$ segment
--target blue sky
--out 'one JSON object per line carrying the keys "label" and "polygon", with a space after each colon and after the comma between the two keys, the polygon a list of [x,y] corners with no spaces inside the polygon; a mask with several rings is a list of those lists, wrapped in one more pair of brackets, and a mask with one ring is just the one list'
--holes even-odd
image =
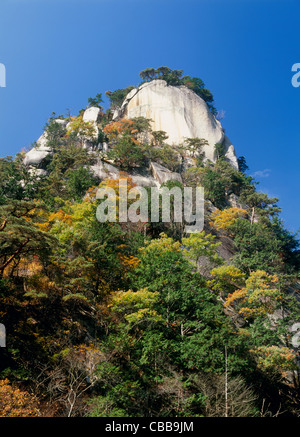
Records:
{"label": "blue sky", "polygon": [[186,74],[202,78],[214,95],[217,109],[226,112],[222,123],[239,156],[244,155],[250,168],[249,173],[256,176],[260,189],[269,195],[279,197],[285,226],[293,232],[299,229],[300,202],[299,187],[300,129],[300,89],[291,85],[292,65],[300,61],[300,35],[299,30],[300,2],[296,0],[55,0],[0,0],[0,63],[6,64],[7,86],[0,89],[0,156],[13,155],[32,144],[41,134],[50,113],[65,114],[68,108],[74,114],[87,105],[87,99],[101,92],[138,84],[140,71],[148,67],[168,66],[175,69],[183,69]]}

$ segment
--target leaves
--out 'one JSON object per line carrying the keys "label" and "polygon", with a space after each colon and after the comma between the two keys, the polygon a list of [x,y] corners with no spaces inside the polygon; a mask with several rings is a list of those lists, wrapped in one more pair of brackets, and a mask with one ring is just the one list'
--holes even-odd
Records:
{"label": "leaves", "polygon": [[218,230],[222,230],[229,234],[228,235],[232,236],[234,235],[232,230],[235,223],[239,218],[247,218],[248,214],[247,210],[239,208],[227,208],[221,211],[216,209],[211,216],[212,222],[211,224]]}
{"label": "leaves", "polygon": [[0,417],[32,417],[39,416],[38,401],[36,397],[25,391],[23,391],[18,388],[13,387],[8,379],[3,379],[5,380],[0,380]]}
{"label": "leaves", "polygon": [[211,262],[216,263],[222,263],[222,258],[216,253],[216,248],[220,246],[221,242],[214,242],[215,238],[212,234],[206,234],[204,230],[200,233],[193,233],[187,238],[183,238],[182,242],[185,247],[184,249],[184,253],[187,258],[196,262],[196,265],[201,257],[207,257]]}
{"label": "leaves", "polygon": [[278,286],[278,277],[259,270],[250,274],[249,278],[245,282],[246,286],[244,288],[237,290],[226,298],[224,306],[227,307],[235,302],[238,309],[238,312],[246,318],[258,317],[259,316],[264,316],[268,313],[273,313],[277,307],[278,303],[282,300],[282,294]]}

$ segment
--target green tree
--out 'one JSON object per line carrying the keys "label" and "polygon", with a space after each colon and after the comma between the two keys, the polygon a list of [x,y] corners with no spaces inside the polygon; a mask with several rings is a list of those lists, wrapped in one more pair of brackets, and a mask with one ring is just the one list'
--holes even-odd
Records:
{"label": "green tree", "polygon": [[[224,342],[233,340],[234,336],[230,322],[224,315],[220,306],[211,293],[205,286],[205,282],[199,273],[195,272],[192,264],[184,258],[179,241],[175,242],[169,238],[164,238],[152,240],[141,252],[140,262],[135,272],[134,283],[138,289],[146,285],[149,291],[158,291],[160,299],[154,307],[165,321],[168,330],[169,342],[169,351],[173,351],[172,355],[174,362],[187,369],[201,369],[206,372],[223,368],[223,348]],[[240,365],[244,362],[244,358],[240,358]]]}
{"label": "green tree", "polygon": [[215,155],[217,160],[224,159],[226,151],[225,149],[225,145],[221,143],[216,143],[215,146]]}
{"label": "green tree", "polygon": [[147,68],[139,73],[139,75],[142,79],[143,80],[150,81],[154,79],[156,75],[156,70],[153,68]]}
{"label": "green tree", "polygon": [[184,146],[187,151],[189,152],[192,157],[194,157],[197,155],[201,155],[202,151],[204,146],[208,144],[207,140],[203,139],[195,138],[186,138],[184,142]]}
{"label": "green tree", "polygon": [[67,188],[69,196],[76,201],[80,200],[89,188],[96,185],[97,180],[90,172],[86,167],[80,167],[69,172],[68,171],[67,182]]}
{"label": "green tree", "polygon": [[88,101],[88,107],[97,107],[103,110],[103,106],[102,108],[101,103],[103,103],[102,97],[102,93],[98,93],[94,98],[89,98]]}
{"label": "green tree", "polygon": [[162,147],[164,143],[168,138],[167,132],[159,130],[161,131],[154,131],[152,132],[153,140],[153,144],[157,147]]}
{"label": "green tree", "polygon": [[9,200],[32,200],[37,197],[40,185],[44,177],[42,176],[36,177],[26,167],[23,162],[23,154],[19,154],[13,159],[12,157],[0,158],[0,204],[4,204]]}
{"label": "green tree", "polygon": [[55,238],[40,230],[35,223],[39,216],[42,205],[36,202],[32,202],[12,200],[7,204],[0,207],[0,277],[3,276],[5,269],[15,269],[23,258],[29,258],[35,256],[44,256],[50,253],[52,245],[54,244]]}
{"label": "green tree", "polygon": [[249,168],[246,162],[246,158],[243,156],[242,156],[238,158],[239,171],[243,173],[245,173]]}
{"label": "green tree", "polygon": [[237,267],[250,274],[252,271],[259,270],[264,270],[270,273],[282,269],[282,262],[279,255],[279,251],[280,245],[272,233],[271,229],[259,223],[254,223],[252,224],[247,220],[240,218],[235,221],[231,228],[234,235],[234,243],[238,252],[234,256],[234,261]]}
{"label": "green tree", "polygon": [[129,86],[129,87],[122,89],[118,89],[112,92],[113,91],[106,91],[105,93],[108,98],[109,98],[112,110],[116,109],[116,108],[121,106],[125,98],[130,91],[135,88],[133,86]]}
{"label": "green tree", "polygon": [[264,193],[255,191],[253,187],[250,186],[242,192],[241,197],[241,201],[248,205],[252,209],[251,220],[251,224],[253,224],[255,219],[256,214],[261,217],[266,217],[273,216],[279,213],[282,210],[277,206],[278,198],[270,198]]}
{"label": "green tree", "polygon": [[137,167],[145,165],[146,161],[144,150],[141,144],[136,142],[128,135],[123,135],[117,142],[113,147],[107,154],[108,158],[112,160],[123,169],[127,170],[133,167]]}

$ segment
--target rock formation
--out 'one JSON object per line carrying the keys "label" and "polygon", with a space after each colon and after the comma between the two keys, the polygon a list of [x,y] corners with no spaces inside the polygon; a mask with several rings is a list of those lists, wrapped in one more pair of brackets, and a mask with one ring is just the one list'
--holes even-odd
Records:
{"label": "rock formation", "polygon": [[157,131],[161,130],[166,132],[169,137],[167,141],[170,145],[178,145],[184,142],[185,138],[198,138],[207,140],[208,144],[203,148],[206,158],[214,162],[216,161],[214,147],[216,143],[224,144],[227,158],[234,168],[238,169],[238,165],[234,147],[226,136],[220,122],[213,116],[204,100],[191,90],[184,86],[170,86],[163,80],[153,80],[142,85],[138,88],[131,91],[125,99],[121,108],[114,113],[114,119],[121,117],[128,118],[132,118],[141,116],[152,120],[152,130]]}
{"label": "rock formation", "polygon": [[[132,118],[141,116],[150,119],[153,131],[165,131],[168,136],[167,143],[171,145],[181,145],[186,138],[197,138],[206,140],[208,144],[203,147],[205,158],[214,162],[216,161],[215,152],[215,143],[221,143],[225,146],[226,158],[234,168],[239,169],[234,148],[226,136],[220,123],[210,111],[205,101],[191,90],[184,86],[170,86],[163,80],[154,80],[134,89],[127,95],[121,107],[115,111],[113,119],[124,118]],[[181,175],[171,171],[157,163],[151,162],[150,171],[141,169],[140,174],[132,174],[135,181],[143,186],[161,184],[170,180],[181,181]],[[47,146],[47,135],[44,131],[34,147],[26,155],[24,161],[26,165],[36,168],[51,151]],[[120,170],[115,166],[99,158],[96,164],[91,167],[93,173],[101,179],[108,178],[117,178]],[[92,138],[93,142],[98,135],[97,121],[100,109],[96,107],[88,107],[83,114],[83,122],[92,122],[95,128],[95,136]],[[64,124],[67,129],[69,124],[64,120],[56,119],[57,123]],[[88,137],[84,143],[84,147],[91,147]],[[102,146],[102,151],[106,151],[108,146],[105,142]]]}
{"label": "rock formation", "polygon": [[[45,131],[36,142],[35,146],[28,152],[26,154],[24,160],[24,164],[28,166],[38,166],[42,161],[50,152],[49,146],[48,148],[47,145],[47,134]],[[59,123],[66,125],[66,120],[56,119],[56,122]]]}

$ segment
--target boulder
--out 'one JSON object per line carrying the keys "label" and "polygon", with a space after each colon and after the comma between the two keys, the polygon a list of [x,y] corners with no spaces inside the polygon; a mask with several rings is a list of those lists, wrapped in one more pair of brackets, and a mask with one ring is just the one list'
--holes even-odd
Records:
{"label": "boulder", "polygon": [[152,130],[155,131],[161,130],[166,132],[169,137],[167,141],[170,145],[178,145],[184,142],[185,138],[198,138],[207,140],[208,144],[204,146],[203,150],[207,159],[213,162],[216,160],[214,148],[216,143],[221,143],[225,145],[226,157],[231,164],[238,169],[237,159],[235,153],[234,148],[229,140],[225,135],[221,124],[210,111],[205,101],[191,90],[184,86],[170,86],[163,80],[153,80],[142,85],[138,88],[131,91],[126,97],[120,110],[116,111],[114,115],[114,119],[119,117],[132,118],[141,116],[152,120]]}
{"label": "boulder", "polygon": [[168,181],[177,181],[182,182],[182,179],[180,174],[175,172],[170,171],[170,170],[163,166],[155,162],[151,162],[150,166],[154,177],[159,183],[160,184],[162,184]]}
{"label": "boulder", "polygon": [[132,182],[136,184],[137,186],[146,187],[158,187],[159,185],[156,180],[156,179],[149,175],[150,176],[136,175],[132,175]]}
{"label": "boulder", "polygon": [[[45,131],[36,142],[35,146],[28,152],[26,154],[24,160],[24,164],[28,166],[32,165],[34,166],[38,166],[41,162],[51,151],[49,147],[47,147],[47,134]],[[60,119],[56,119],[55,121],[56,123],[65,125],[68,123],[64,120]]]}
{"label": "boulder", "polygon": [[50,153],[50,147],[49,149],[46,145],[47,139],[46,133],[43,133],[42,135],[36,143],[36,144],[30,151],[26,153],[24,160],[24,164],[29,166],[30,165],[38,166],[45,157]]}
{"label": "boulder", "polygon": [[115,166],[99,159],[95,165],[91,166],[91,170],[95,176],[101,178],[99,179],[104,179],[108,178],[113,179],[117,179],[119,176],[119,169]]}
{"label": "boulder", "polygon": [[232,208],[246,209],[247,211],[248,207],[248,206],[240,201],[239,196],[233,193],[232,193],[227,196],[227,201],[228,205]]}
{"label": "boulder", "polygon": [[100,110],[100,108],[95,107],[91,107],[86,109],[83,115],[83,121],[86,122],[92,122],[94,129],[94,133],[91,139],[87,137],[85,143],[84,142],[84,147],[89,148],[90,146],[90,140],[94,141],[98,138],[99,130],[97,125],[97,121]]}
{"label": "boulder", "polygon": [[96,123],[99,115],[100,109],[96,107],[90,107],[86,109],[83,115],[83,121],[86,122],[92,121],[92,122]]}

